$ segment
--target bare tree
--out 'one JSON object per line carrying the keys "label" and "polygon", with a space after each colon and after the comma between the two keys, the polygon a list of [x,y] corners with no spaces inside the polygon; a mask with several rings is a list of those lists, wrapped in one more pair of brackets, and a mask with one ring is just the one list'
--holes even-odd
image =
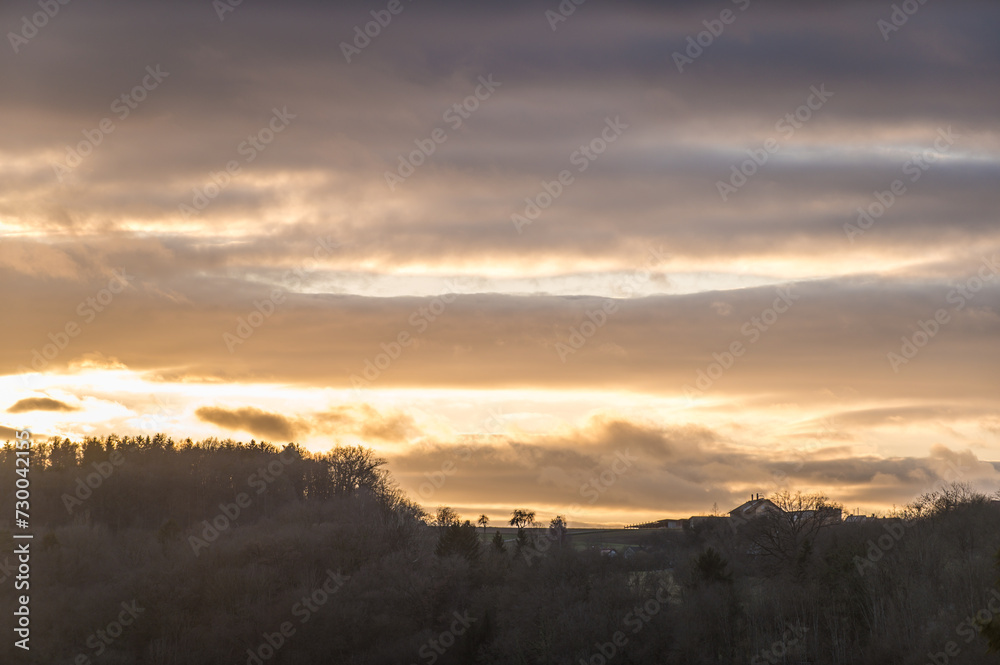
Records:
{"label": "bare tree", "polygon": [[332,484],[332,492],[334,496],[350,496],[364,487],[380,495],[386,488],[386,475],[380,467],[386,463],[385,459],[376,457],[372,450],[358,446],[337,446],[322,458],[328,469]]}
{"label": "bare tree", "polygon": [[794,496],[786,490],[767,497],[776,508],[750,519],[742,530],[753,544],[764,554],[773,557],[782,564],[803,563],[812,548],[812,544],[821,530],[840,521],[842,507],[829,501],[823,494],[803,494],[797,491]]}
{"label": "bare tree", "polygon": [[989,496],[976,491],[967,483],[955,482],[936,490],[923,494],[907,506],[907,514],[919,517],[928,517],[948,514],[963,506],[970,505],[985,505],[989,500]]}
{"label": "bare tree", "polygon": [[435,526],[443,527],[447,527],[460,524],[460,520],[456,511],[449,507],[440,507],[437,512],[436,517],[432,524]]}
{"label": "bare tree", "polygon": [[567,523],[564,517],[560,515],[558,515],[550,521],[549,530],[550,537],[560,546],[566,545]]}
{"label": "bare tree", "polygon": [[512,514],[510,525],[518,528],[519,530],[535,523],[535,512],[521,509],[515,509]]}

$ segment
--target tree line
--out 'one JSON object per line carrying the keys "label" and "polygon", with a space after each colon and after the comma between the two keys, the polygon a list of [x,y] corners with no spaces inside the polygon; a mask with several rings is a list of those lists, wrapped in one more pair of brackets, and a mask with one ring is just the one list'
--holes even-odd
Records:
{"label": "tree line", "polygon": [[[838,525],[801,521],[834,506],[825,497],[791,494],[771,498],[799,510],[735,526],[726,518],[706,519],[680,532],[659,529],[607,532],[611,544],[627,537],[634,546],[631,556],[602,556],[599,546],[570,530],[560,516],[541,526],[526,506],[496,521],[515,530],[505,538],[486,515],[462,516],[449,507],[425,508],[408,499],[385,470],[385,461],[363,446],[338,446],[325,453],[255,442],[170,440],[167,436],[113,437],[57,439],[35,446],[32,472],[33,624],[38,629],[31,653],[17,652],[16,663],[186,663],[525,663],[784,663],[853,664],[947,662],[990,663],[989,645],[1000,645],[1000,593],[996,586],[1000,514],[991,498],[958,484],[923,495],[884,520]],[[14,602],[9,533],[0,536],[0,604],[11,608]],[[13,482],[0,483],[0,530],[12,528]],[[13,449],[0,447],[0,475],[14,479]],[[137,608],[134,621],[109,632],[124,608]],[[0,642],[0,661],[15,662],[11,639]],[[0,622],[12,629],[10,612]]]}

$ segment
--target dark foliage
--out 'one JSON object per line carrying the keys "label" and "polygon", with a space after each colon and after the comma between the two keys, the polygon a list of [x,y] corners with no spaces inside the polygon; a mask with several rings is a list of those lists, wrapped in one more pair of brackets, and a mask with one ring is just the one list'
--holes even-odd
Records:
{"label": "dark foliage", "polygon": [[435,552],[439,556],[460,556],[471,561],[478,559],[480,552],[480,539],[475,527],[467,519],[463,524],[453,523],[441,528],[441,532]]}
{"label": "dark foliage", "polygon": [[[994,564],[1000,544],[1000,511],[988,498],[957,485],[924,495],[892,519],[820,526],[777,520],[735,528],[721,516],[682,532],[627,532],[637,549],[611,556],[559,520],[536,529],[532,510],[514,511],[511,548],[498,529],[491,537],[447,508],[432,520],[394,486],[377,455],[363,447],[337,448],[319,456],[296,447],[226,441],[176,442],[166,437],[108,437],[76,443],[61,439],[36,446],[32,459],[32,527],[35,533],[32,586],[32,651],[16,653],[9,638],[0,643],[0,661],[39,664],[82,662],[163,665],[265,662],[269,665],[323,663],[596,663],[614,646],[610,664],[695,664],[804,663],[838,665],[921,663],[955,645],[963,663],[996,662],[986,646],[1000,644],[1000,623],[988,608],[1000,608]],[[0,565],[11,565],[13,482],[1,483]],[[133,600],[143,612],[106,644],[101,637]],[[13,608],[17,594],[9,577],[0,585],[0,607]],[[13,449],[0,448],[0,475],[14,479]]]}

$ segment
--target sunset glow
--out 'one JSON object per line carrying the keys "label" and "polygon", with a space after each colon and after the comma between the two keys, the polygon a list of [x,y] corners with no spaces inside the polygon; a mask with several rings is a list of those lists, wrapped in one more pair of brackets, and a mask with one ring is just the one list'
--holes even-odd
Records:
{"label": "sunset glow", "polygon": [[[611,525],[703,514],[779,488],[821,492],[853,511],[886,511],[950,479],[993,491],[1000,483],[1000,382],[997,377],[1000,330],[1000,139],[995,38],[996,7],[950,12],[946,3],[927,3],[916,20],[885,41],[875,24],[888,8],[864,2],[828,10],[755,4],[680,72],[672,54],[702,28],[699,3],[640,3],[622,14],[611,4],[586,3],[554,30],[541,7],[410,6],[371,44],[347,59],[340,43],[369,18],[367,5],[304,3],[292,22],[272,3],[245,3],[219,21],[210,2],[71,6],[5,60],[0,151],[0,302],[5,319],[0,355],[0,441],[27,427],[37,438],[140,434],[300,443],[315,452],[343,442],[374,447],[404,491],[428,510],[448,504],[464,515],[531,506],[541,519],[566,514],[572,526]],[[636,461],[591,502],[583,488],[626,450]],[[421,488],[450,461],[456,469],[430,493]],[[19,23],[23,7],[0,9],[5,26]]]}

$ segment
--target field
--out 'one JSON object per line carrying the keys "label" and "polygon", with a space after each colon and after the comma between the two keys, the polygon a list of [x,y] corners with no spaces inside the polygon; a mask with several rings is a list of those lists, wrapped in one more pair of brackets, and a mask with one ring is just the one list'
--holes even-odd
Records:
{"label": "field", "polygon": [[[648,546],[663,542],[663,538],[668,538],[675,534],[662,529],[601,529],[585,528],[579,529],[569,528],[567,533],[572,543],[577,550],[584,550],[589,548],[608,549],[614,549],[620,553],[626,546]],[[512,527],[487,527],[484,536],[482,528],[479,528],[480,537],[485,542],[490,541],[493,537],[494,532],[500,531],[506,542],[513,542],[517,534],[517,529]],[[541,527],[527,530],[539,537],[544,533],[545,529]]]}

